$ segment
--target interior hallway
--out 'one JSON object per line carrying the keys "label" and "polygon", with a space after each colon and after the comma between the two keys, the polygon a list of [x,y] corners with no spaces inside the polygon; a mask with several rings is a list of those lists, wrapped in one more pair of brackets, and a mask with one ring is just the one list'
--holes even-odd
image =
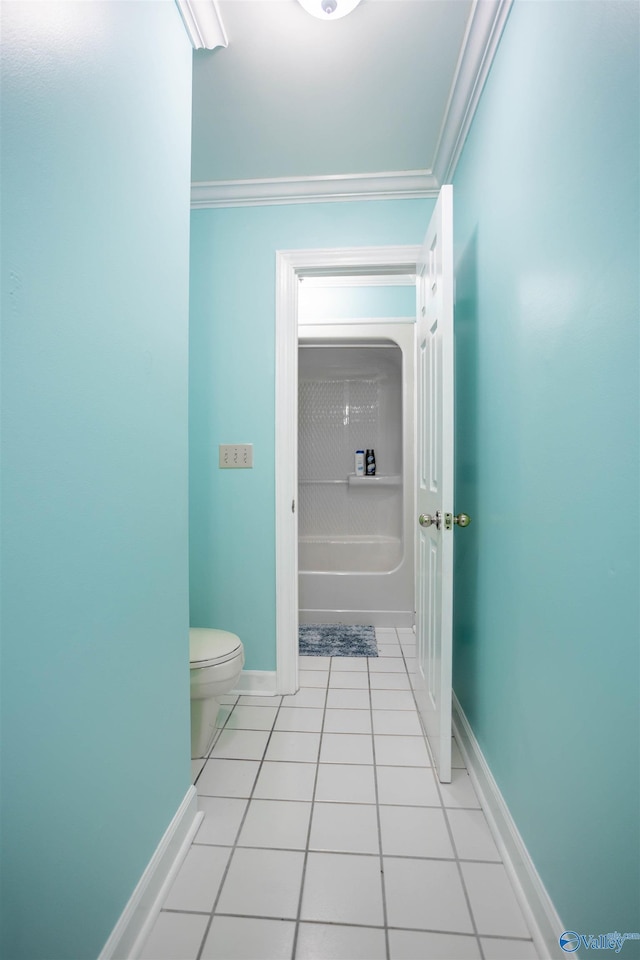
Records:
{"label": "interior hallway", "polygon": [[415,637],[411,629],[376,629],[379,658],[300,658],[300,690],[294,697],[225,697],[224,723],[207,761],[192,762],[203,820],[141,955],[146,960],[291,960],[529,960],[538,956],[455,741],[453,783],[443,786],[434,775],[411,689],[411,675],[415,667]]}

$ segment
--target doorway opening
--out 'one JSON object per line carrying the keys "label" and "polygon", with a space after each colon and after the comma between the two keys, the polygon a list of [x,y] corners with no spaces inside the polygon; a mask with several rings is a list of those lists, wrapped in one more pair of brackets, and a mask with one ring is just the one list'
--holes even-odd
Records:
{"label": "doorway opening", "polygon": [[[376,627],[412,626],[414,618],[413,467],[413,386],[414,322],[301,325],[299,335],[298,428],[298,503],[299,623],[368,625]],[[374,450],[375,474],[356,475],[356,451]]]}
{"label": "doorway opening", "polygon": [[[343,277],[366,278],[365,283],[379,277],[407,275],[416,276],[421,247],[416,246],[399,247],[345,248],[332,250],[282,251],[277,252],[276,325],[276,628],[277,652],[277,693],[292,694],[298,687],[299,556],[298,419],[298,298],[299,281],[305,277]],[[314,332],[316,341],[338,336],[328,323]],[[413,451],[413,435],[407,443],[403,438],[403,457]],[[414,508],[412,493],[409,500],[403,496],[403,511]],[[377,338],[388,339],[388,332],[381,329],[384,324],[377,325]],[[403,528],[403,553],[406,557],[406,546],[410,541]],[[311,326],[305,328],[305,336],[310,337]]]}

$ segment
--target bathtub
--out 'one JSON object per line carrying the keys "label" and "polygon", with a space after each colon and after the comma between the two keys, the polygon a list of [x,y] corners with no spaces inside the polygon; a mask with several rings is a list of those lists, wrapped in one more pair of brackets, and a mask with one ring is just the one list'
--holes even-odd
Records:
{"label": "bathtub", "polygon": [[299,542],[299,618],[301,623],[327,623],[338,622],[379,626],[412,626],[414,621],[413,600],[413,587],[403,555],[402,540],[390,537],[362,537],[340,538],[300,537]]}
{"label": "bathtub", "polygon": [[398,538],[377,536],[379,537],[347,537],[341,538],[303,537],[299,538],[299,573],[341,573],[348,574],[391,573],[402,561],[402,541]]}
{"label": "bathtub", "polygon": [[298,582],[300,623],[351,623],[370,624],[376,627],[409,627],[413,625],[413,586],[407,575],[401,540],[394,537],[350,537],[325,539],[318,537],[301,537],[298,543]]}

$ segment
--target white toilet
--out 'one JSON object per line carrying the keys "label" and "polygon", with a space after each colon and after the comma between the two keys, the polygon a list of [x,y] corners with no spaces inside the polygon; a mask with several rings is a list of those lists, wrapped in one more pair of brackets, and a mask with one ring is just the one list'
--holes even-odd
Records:
{"label": "white toilet", "polygon": [[190,685],[191,707],[191,759],[201,758],[209,753],[216,730],[216,719],[219,708],[218,698],[233,689],[236,685],[244,664],[244,652],[242,643],[237,635],[224,630],[205,628],[190,628]]}

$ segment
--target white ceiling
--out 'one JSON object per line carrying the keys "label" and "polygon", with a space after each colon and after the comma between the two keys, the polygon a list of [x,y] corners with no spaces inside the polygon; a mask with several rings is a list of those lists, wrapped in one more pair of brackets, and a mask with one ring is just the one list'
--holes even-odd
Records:
{"label": "white ceiling", "polygon": [[[486,51],[495,48],[510,0],[363,0],[353,13],[335,22],[313,19],[296,0],[220,0],[218,6],[229,41],[229,47],[194,51],[192,181],[208,185],[207,195],[216,202],[199,205],[226,205],[217,184],[239,200],[248,190],[239,190],[236,181],[258,182],[265,198],[274,179],[296,182],[296,193],[315,193],[314,199],[327,199],[327,178],[333,178],[332,189],[371,194],[382,191],[414,196],[433,194],[450,169],[453,153],[460,148],[460,133],[477,98],[478,75],[488,70]],[[371,175],[385,174],[383,181]]]}

